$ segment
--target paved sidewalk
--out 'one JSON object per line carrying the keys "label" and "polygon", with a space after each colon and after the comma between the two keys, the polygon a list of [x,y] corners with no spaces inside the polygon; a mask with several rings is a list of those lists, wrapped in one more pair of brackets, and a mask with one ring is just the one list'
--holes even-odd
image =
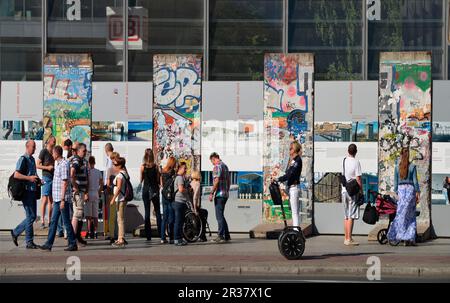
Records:
{"label": "paved sidewalk", "polygon": [[[388,245],[380,245],[376,242],[368,242],[366,237],[355,237],[361,246],[353,247],[345,247],[341,236],[318,236],[307,239],[305,252],[301,260],[291,261],[285,259],[278,251],[277,240],[251,239],[246,235],[232,235],[233,239],[229,244],[196,243],[183,247],[178,247],[171,245],[161,245],[157,239],[148,244],[141,238],[128,238],[129,244],[126,249],[113,249],[102,240],[90,240],[88,245],[75,252],[64,252],[65,241],[58,238],[51,253],[38,250],[26,250],[23,243],[24,237],[20,238],[18,248],[14,246],[8,233],[2,232],[0,236],[0,275],[22,274],[51,274],[64,273],[67,267],[66,263],[69,256],[77,256],[81,259],[82,273],[118,273],[125,274],[174,273],[210,273],[299,275],[334,274],[365,277],[369,266],[366,262],[370,256],[380,257],[382,275],[417,277],[428,276],[450,277],[450,239],[439,239],[420,244],[416,247],[392,247]],[[34,242],[41,244],[45,243],[45,238],[39,236]]]}

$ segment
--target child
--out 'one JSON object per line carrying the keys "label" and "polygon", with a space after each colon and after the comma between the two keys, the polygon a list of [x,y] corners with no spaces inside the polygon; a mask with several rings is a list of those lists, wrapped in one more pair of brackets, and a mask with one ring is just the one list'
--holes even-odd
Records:
{"label": "child", "polygon": [[195,211],[200,217],[202,221],[202,226],[203,226],[201,235],[199,241],[203,242],[207,242],[206,233],[206,224],[208,215],[208,211],[206,209],[202,209],[201,206],[201,188],[200,183],[201,179],[201,175],[199,171],[193,171],[191,175],[192,180],[190,184],[193,190],[193,204]]}
{"label": "child", "polygon": [[89,164],[89,189],[88,193],[89,199],[85,204],[85,215],[88,226],[88,232],[86,238],[90,237],[92,239],[97,237],[98,217],[99,197],[102,191],[103,185],[103,180],[101,172],[95,168],[95,158],[91,155],[88,162]]}

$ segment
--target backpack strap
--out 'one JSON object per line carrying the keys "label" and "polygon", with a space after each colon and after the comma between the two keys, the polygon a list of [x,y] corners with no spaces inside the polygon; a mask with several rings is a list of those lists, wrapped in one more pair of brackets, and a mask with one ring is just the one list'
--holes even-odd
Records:
{"label": "backpack strap", "polygon": [[343,174],[345,178],[345,164],[346,156],[343,161]]}
{"label": "backpack strap", "polygon": [[[125,182],[129,182],[129,178],[127,178],[125,174],[122,172],[119,173],[122,174],[123,178],[124,176]],[[122,192],[121,187],[119,190],[123,197],[124,195],[125,197],[125,193]],[[117,184],[116,185],[117,187]],[[127,184],[126,185],[127,187]],[[125,190],[126,192],[126,189]]]}
{"label": "backpack strap", "polygon": [[[21,168],[20,166],[19,172],[23,175],[28,175],[28,171],[29,171],[27,160],[25,156],[23,155],[20,157],[23,158]],[[25,172],[23,172],[22,168],[24,165]]]}

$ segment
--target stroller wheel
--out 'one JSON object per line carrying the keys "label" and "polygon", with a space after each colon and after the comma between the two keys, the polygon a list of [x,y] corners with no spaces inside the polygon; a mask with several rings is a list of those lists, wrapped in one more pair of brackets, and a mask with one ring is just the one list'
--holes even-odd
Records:
{"label": "stroller wheel", "polygon": [[381,229],[378,233],[377,235],[377,239],[379,243],[379,244],[384,245],[388,243],[387,234],[387,229]]}
{"label": "stroller wheel", "polygon": [[398,240],[394,241],[389,241],[389,244],[392,246],[398,246],[400,243],[400,241],[396,241]]}
{"label": "stroller wheel", "polygon": [[299,259],[303,255],[305,248],[305,241],[301,232],[294,230],[287,231],[283,231],[280,235],[278,241],[279,252],[289,260],[295,260]]}

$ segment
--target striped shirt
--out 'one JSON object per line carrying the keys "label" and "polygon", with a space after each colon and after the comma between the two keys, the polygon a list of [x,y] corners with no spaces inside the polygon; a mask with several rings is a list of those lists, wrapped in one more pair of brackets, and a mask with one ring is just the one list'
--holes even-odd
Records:
{"label": "striped shirt", "polygon": [[213,173],[213,178],[219,178],[218,188],[216,189],[215,197],[229,198],[230,181],[230,177],[228,167],[221,161],[220,163],[214,166]]}
{"label": "striped shirt", "polygon": [[88,164],[86,160],[82,159],[78,156],[74,156],[71,161],[71,167],[75,169],[75,183],[77,184],[79,191],[87,192],[88,190]]}
{"label": "striped shirt", "polygon": [[71,202],[71,196],[70,175],[69,162],[64,159],[60,159],[59,161],[55,161],[55,165],[54,172],[52,187],[52,195],[55,202],[60,202],[62,197],[61,198],[62,191],[63,181],[68,180],[68,185],[66,189],[65,198],[65,202]]}

